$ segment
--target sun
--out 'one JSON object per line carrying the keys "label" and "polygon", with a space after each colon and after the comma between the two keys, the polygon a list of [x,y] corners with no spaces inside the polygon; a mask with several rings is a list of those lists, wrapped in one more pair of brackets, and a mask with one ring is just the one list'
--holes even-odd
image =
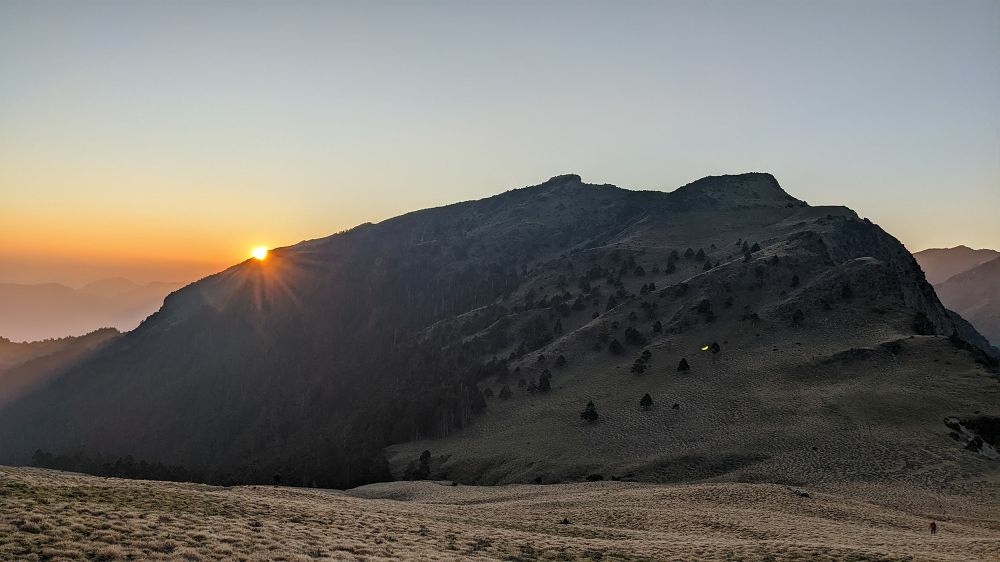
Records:
{"label": "sun", "polygon": [[251,254],[252,257],[258,260],[264,260],[267,256],[268,252],[268,248],[265,246],[259,246],[252,249]]}

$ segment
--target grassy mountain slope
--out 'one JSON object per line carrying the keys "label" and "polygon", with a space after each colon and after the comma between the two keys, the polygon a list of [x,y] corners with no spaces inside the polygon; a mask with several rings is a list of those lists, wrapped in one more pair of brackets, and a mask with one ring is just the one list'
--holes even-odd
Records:
{"label": "grassy mountain slope", "polygon": [[[0,467],[0,558],[7,560],[311,560],[315,559],[420,560],[826,560],[889,560],[988,561],[1000,555],[997,502],[889,485],[793,488],[770,484],[701,483],[680,486],[609,482],[544,486],[472,487],[433,482],[397,482],[363,487],[344,492],[262,486],[224,488],[210,486],[98,478],[60,472]],[[937,520],[939,534],[928,534],[929,520]]]}

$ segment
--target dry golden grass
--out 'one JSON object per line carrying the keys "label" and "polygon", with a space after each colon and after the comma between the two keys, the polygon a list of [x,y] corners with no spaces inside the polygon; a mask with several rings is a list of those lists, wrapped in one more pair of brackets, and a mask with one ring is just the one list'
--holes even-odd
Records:
{"label": "dry golden grass", "polygon": [[[106,479],[44,470],[0,467],[0,560],[290,560],[345,559],[664,560],[995,560],[1000,556],[1000,508],[965,497],[929,498],[916,491],[899,504],[865,501],[874,495],[901,498],[909,491],[898,488],[809,489],[805,498],[789,487],[770,484],[713,483],[666,485],[608,482],[538,486],[466,487],[427,482],[377,484],[345,492],[267,487],[222,487]],[[928,532],[929,517],[939,518],[940,532],[932,537]]]}

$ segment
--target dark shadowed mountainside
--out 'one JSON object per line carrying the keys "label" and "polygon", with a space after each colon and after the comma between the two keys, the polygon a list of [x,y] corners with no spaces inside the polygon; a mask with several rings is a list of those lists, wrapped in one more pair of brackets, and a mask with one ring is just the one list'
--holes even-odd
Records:
{"label": "dark shadowed mountainside", "polygon": [[25,284],[0,283],[0,335],[14,341],[32,341],[86,334],[103,327],[112,327],[122,330],[131,330],[161,306],[166,295],[182,286],[178,283],[152,283],[140,285],[126,279],[115,278],[98,281],[77,289],[54,283],[29,285]]}
{"label": "dark shadowed mountainside", "polygon": [[[472,482],[528,482],[582,478],[591,472],[647,480],[667,481],[729,476],[774,480],[875,478],[882,464],[977,473],[992,465],[986,455],[964,450],[942,419],[989,410],[999,403],[992,361],[961,340],[978,341],[975,331],[952,320],[911,255],[890,235],[845,207],[813,207],[787,194],[769,174],[708,177],[668,193],[586,184],[573,174],[485,199],[421,211],[271,252],[265,261],[247,261],[170,294],[158,313],[42,388],[0,410],[0,463],[27,463],[35,449],[107,460],[125,456],[183,466],[213,482],[269,482],[275,473],[290,484],[343,486],[392,477],[453,477]],[[862,454],[870,446],[883,447],[885,455]],[[580,419],[588,400],[597,408]]]}
{"label": "dark shadowed mountainside", "polygon": [[67,367],[75,365],[106,345],[120,334],[115,328],[103,328],[82,336],[68,337],[31,342],[13,342],[5,338],[0,338],[0,408],[27,393],[46,384],[49,380],[61,374]]}

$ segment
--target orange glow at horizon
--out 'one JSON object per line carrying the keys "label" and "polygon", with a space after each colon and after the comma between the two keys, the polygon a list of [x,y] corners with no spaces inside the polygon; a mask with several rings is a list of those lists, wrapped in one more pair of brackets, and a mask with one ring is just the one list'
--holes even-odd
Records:
{"label": "orange glow at horizon", "polygon": [[265,246],[256,246],[251,251],[251,256],[255,259],[261,261],[267,257],[268,253],[268,248]]}

